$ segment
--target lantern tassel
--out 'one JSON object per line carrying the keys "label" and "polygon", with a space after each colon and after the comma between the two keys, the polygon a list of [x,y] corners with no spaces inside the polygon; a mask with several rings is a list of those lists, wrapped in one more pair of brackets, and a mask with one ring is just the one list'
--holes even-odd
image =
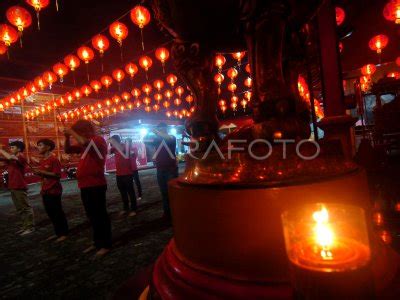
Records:
{"label": "lantern tassel", "polygon": [[105,72],[104,71],[103,56],[104,55],[100,55],[101,67],[101,73]]}
{"label": "lantern tassel", "polygon": [[58,13],[59,9],[58,0],[56,0],[56,10]]}
{"label": "lantern tassel", "polygon": [[20,46],[22,48],[23,48],[22,33],[22,31],[19,31]]}
{"label": "lantern tassel", "polygon": [[89,67],[88,63],[86,63],[86,68],[87,78],[88,84],[90,82]]}
{"label": "lantern tassel", "polygon": [[122,42],[120,44],[120,53],[121,61],[123,64],[124,58],[123,57],[123,53]]}
{"label": "lantern tassel", "polygon": [[143,29],[142,28],[140,29],[141,35],[141,40],[142,46],[142,50],[145,51],[144,42],[143,33]]}
{"label": "lantern tassel", "polygon": [[10,60],[10,58],[9,49],[7,49],[6,53],[7,51],[7,59]]}
{"label": "lantern tassel", "polygon": [[40,32],[40,14],[38,9],[36,12],[37,20],[38,29]]}
{"label": "lantern tassel", "polygon": [[76,81],[75,76],[75,72],[74,71],[72,72],[73,78],[73,83],[76,88]]}

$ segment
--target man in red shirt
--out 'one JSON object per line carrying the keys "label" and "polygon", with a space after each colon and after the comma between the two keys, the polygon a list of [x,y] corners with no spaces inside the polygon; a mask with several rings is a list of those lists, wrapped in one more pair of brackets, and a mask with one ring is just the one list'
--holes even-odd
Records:
{"label": "man in red shirt", "polygon": [[20,141],[14,141],[9,144],[10,149],[10,153],[9,153],[0,148],[0,153],[4,158],[1,160],[5,160],[8,168],[8,189],[10,190],[12,199],[21,220],[21,227],[19,231],[20,235],[26,235],[31,233],[34,231],[33,210],[28,202],[27,195],[27,185],[24,177],[25,175],[25,170],[27,163],[25,158],[22,153],[25,149],[25,144]]}
{"label": "man in red shirt", "polygon": [[[85,254],[97,248],[96,257],[101,257],[108,253],[111,247],[111,224],[106,205],[106,198],[107,182],[104,174],[107,151],[107,144],[103,137],[97,135],[93,126],[89,121],[83,120],[79,120],[69,129],[65,129],[64,133],[66,138],[65,145],[65,149],[66,153],[77,153],[82,154],[78,165],[77,174],[78,186],[81,190],[81,197],[87,216],[92,224],[94,245],[86,249]],[[75,139],[78,145],[72,146],[70,140],[71,136]]]}
{"label": "man in red shirt", "polygon": [[[120,192],[122,198],[123,204],[123,209],[122,213],[124,214],[129,212],[129,216],[135,216],[137,208],[137,202],[134,188],[133,183],[133,165],[132,160],[137,160],[131,153],[131,144],[129,143],[125,144],[121,143],[121,139],[119,135],[115,135],[110,138],[111,149],[111,153],[115,154],[116,170],[116,178],[117,186]],[[129,206],[128,195],[130,202],[130,208]]]}
{"label": "man in red shirt", "polygon": [[[64,241],[67,237],[68,231],[68,224],[63,210],[61,201],[62,191],[62,186],[60,181],[61,175],[61,163],[52,153],[55,147],[55,143],[51,140],[47,139],[42,139],[37,142],[37,145],[39,152],[43,157],[38,168],[34,168],[34,173],[37,175],[42,177],[42,184],[41,193],[45,209],[51,221],[52,221],[57,239],[56,242]],[[53,239],[53,236],[47,240]]]}

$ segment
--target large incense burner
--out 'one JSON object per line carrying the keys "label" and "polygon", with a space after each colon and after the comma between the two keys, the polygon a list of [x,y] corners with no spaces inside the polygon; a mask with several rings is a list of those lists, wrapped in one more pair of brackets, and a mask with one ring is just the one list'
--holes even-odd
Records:
{"label": "large incense burner", "polygon": [[[310,112],[307,104],[298,96],[297,83],[298,75],[305,67],[299,50],[304,39],[303,27],[317,12],[323,0],[273,0],[205,0],[199,1],[177,0],[153,0],[153,8],[156,17],[174,38],[172,53],[177,71],[194,93],[196,106],[196,111],[187,122],[186,128],[199,147],[195,149],[196,158],[188,157],[185,173],[177,180],[171,182],[169,187],[174,233],[174,237],[156,263],[149,292],[142,295],[144,299],[285,299],[293,297],[289,283],[289,270],[281,218],[283,212],[302,205],[312,205],[319,202],[349,205],[364,209],[368,218],[370,213],[369,195],[365,175],[344,153],[341,146],[334,148],[320,145],[321,154],[307,161],[296,154],[296,143],[310,137]],[[251,104],[254,124],[238,130],[223,140],[218,139],[218,121],[216,114],[218,95],[214,85],[212,72],[215,54],[240,51],[246,50],[251,68],[253,84]],[[259,160],[248,154],[249,146],[258,138],[272,143],[273,153],[268,159]],[[229,150],[229,139],[245,139],[242,151],[237,151],[228,159],[225,155]],[[282,157],[283,143],[274,142],[277,138],[294,140],[286,149],[287,156]],[[217,151],[211,151],[200,160],[211,144],[218,145],[224,157]],[[304,146],[305,153],[313,152],[308,146]],[[264,150],[255,146],[255,152]]]}

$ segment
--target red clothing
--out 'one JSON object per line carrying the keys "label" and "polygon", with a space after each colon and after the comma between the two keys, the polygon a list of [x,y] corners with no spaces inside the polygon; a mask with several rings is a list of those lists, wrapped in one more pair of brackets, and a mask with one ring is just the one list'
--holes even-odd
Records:
{"label": "red clothing", "polygon": [[94,187],[107,185],[106,179],[104,174],[105,170],[105,164],[107,152],[107,144],[105,140],[100,136],[95,136],[90,139],[88,145],[82,149],[82,155],[77,169],[77,173],[78,187],[81,188]]}
{"label": "red clothing", "polygon": [[[43,177],[42,180],[42,185],[41,194],[44,195],[61,195],[62,193],[62,186],[60,180],[60,178],[48,177]],[[60,161],[54,156],[52,155],[47,158],[42,160],[40,163],[40,170],[42,170],[54,173],[60,176],[61,176],[61,165]]]}
{"label": "red clothing", "polygon": [[126,144],[121,144],[121,145],[120,149],[112,148],[112,152],[115,154],[116,172],[116,176],[132,175],[134,170],[137,170],[136,161],[136,157],[134,153],[129,149],[129,157],[128,154],[128,150]]}
{"label": "red clothing", "polygon": [[132,157],[131,162],[132,170],[134,171],[138,170],[137,162],[137,158],[138,154],[137,153],[137,148],[133,148],[131,152],[132,153],[131,155]]}
{"label": "red clothing", "polygon": [[18,160],[8,160],[7,164],[8,166],[8,188],[14,190],[26,190],[27,188],[27,184],[25,180],[25,170],[27,163],[25,158],[23,154],[19,153],[17,156]]}

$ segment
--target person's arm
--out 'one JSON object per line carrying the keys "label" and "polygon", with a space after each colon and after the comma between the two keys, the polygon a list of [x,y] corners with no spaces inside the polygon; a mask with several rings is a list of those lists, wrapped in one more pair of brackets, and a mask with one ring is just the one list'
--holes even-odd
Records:
{"label": "person's arm", "polygon": [[87,137],[82,136],[77,133],[72,129],[65,129],[64,134],[71,136],[75,138],[79,145],[84,146],[85,146],[89,143],[89,139],[85,138]]}
{"label": "person's arm", "polygon": [[165,140],[169,140],[173,138],[173,136],[169,135],[166,133],[164,133],[156,129],[154,129],[153,132],[158,136]]}
{"label": "person's arm", "polygon": [[39,169],[40,168],[33,168],[33,173],[36,175],[43,177],[53,178],[57,178],[57,179],[61,178],[61,175],[57,173],[47,171]]}
{"label": "person's arm", "polygon": [[6,160],[14,160],[18,161],[18,157],[9,153],[2,149],[0,149],[0,154],[3,155]]}

